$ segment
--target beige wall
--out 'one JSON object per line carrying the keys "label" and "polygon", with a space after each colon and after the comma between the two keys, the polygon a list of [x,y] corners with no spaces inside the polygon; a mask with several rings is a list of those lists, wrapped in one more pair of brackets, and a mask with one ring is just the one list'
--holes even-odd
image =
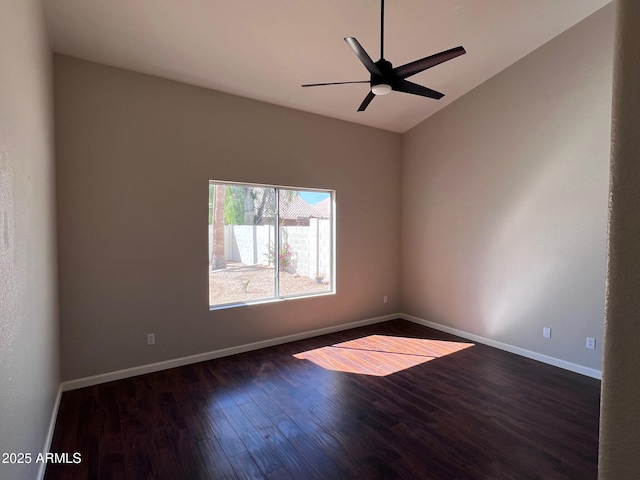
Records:
{"label": "beige wall", "polygon": [[637,455],[640,450],[640,384],[638,380],[640,372],[640,357],[638,350],[640,335],[640,297],[638,293],[640,285],[640,138],[637,131],[640,120],[640,31],[637,26],[640,21],[640,4],[634,0],[618,0],[617,5],[617,30],[615,50],[614,88],[613,101],[611,200],[607,305],[605,332],[605,358],[603,370],[600,441],[599,478],[610,480],[640,478],[640,462]]}
{"label": "beige wall", "polygon": [[[504,343],[597,370],[601,368],[605,278],[614,10],[611,4],[499,74],[404,135],[402,227],[401,305],[405,313]],[[585,348],[585,336],[596,337],[596,351]],[[543,326],[552,327],[552,339],[542,339]]]}
{"label": "beige wall", "polygon": [[[51,59],[40,0],[3,0],[0,6],[0,167],[0,452],[29,452],[35,455],[43,450],[60,383],[55,239],[53,145],[53,109]],[[32,480],[37,477],[38,464],[13,465],[0,463],[0,478]]]}
{"label": "beige wall", "polygon": [[[55,56],[55,87],[63,379],[69,380],[375,317],[399,311],[399,252],[398,247],[401,144],[400,135],[61,56]],[[209,179],[335,189],[337,202],[337,295],[212,311],[208,309],[207,220]],[[156,346],[146,347],[146,332],[156,333]],[[383,304],[382,296],[389,295],[389,304]]]}
{"label": "beige wall", "polygon": [[[596,370],[600,370],[604,298],[613,24],[613,6],[608,6],[402,136],[66,57],[55,56],[63,379],[69,380],[323,328],[400,311],[473,334]],[[210,179],[336,189],[338,204],[338,295],[213,311],[207,309],[206,182]],[[145,333],[156,332],[157,346],[145,346]],[[596,337],[597,350],[585,349],[585,336]],[[542,339],[542,326],[552,327],[552,339]]]}

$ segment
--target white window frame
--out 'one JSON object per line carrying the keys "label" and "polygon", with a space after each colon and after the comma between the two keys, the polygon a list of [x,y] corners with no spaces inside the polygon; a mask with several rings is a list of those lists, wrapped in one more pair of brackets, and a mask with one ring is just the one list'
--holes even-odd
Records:
{"label": "white window frame", "polygon": [[[296,294],[281,295],[279,290],[280,268],[280,261],[278,253],[274,257],[274,296],[269,298],[219,304],[209,305],[209,311],[243,306],[277,302],[288,300],[301,299],[322,296],[335,295],[337,290],[336,281],[336,252],[337,248],[336,227],[336,190],[313,187],[297,187],[267,184],[242,182],[213,180],[209,180],[208,185],[217,184],[222,184],[227,186],[248,187],[267,188],[275,190],[275,206],[274,231],[278,233],[274,234],[274,252],[280,252],[281,239],[280,216],[279,202],[280,198],[279,190],[288,190],[302,192],[316,192],[329,194],[330,202],[330,215],[329,222],[331,245],[329,262],[331,270],[329,281],[329,290]],[[208,288],[210,288],[210,279],[208,279]]]}

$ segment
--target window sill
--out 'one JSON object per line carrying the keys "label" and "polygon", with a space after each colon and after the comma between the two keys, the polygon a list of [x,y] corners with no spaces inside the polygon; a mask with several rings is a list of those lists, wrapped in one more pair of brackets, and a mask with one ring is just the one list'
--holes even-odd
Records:
{"label": "window sill", "polygon": [[294,296],[287,296],[278,298],[259,300],[248,302],[241,302],[217,305],[209,306],[209,311],[213,311],[224,310],[232,308],[252,306],[267,304],[278,303],[285,301],[298,300],[321,297],[335,295],[336,291],[331,291],[329,292],[323,292],[313,293],[302,296],[298,295]]}

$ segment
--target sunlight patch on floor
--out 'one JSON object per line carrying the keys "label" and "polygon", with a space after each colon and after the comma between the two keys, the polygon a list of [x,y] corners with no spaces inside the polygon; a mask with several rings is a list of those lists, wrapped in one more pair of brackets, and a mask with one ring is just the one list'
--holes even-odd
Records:
{"label": "sunlight patch on floor", "polygon": [[365,337],[329,346],[319,348],[295,354],[295,358],[310,361],[323,368],[336,371],[377,376],[386,376],[415,366],[465,349],[475,345],[471,343],[380,335],[371,335]]}

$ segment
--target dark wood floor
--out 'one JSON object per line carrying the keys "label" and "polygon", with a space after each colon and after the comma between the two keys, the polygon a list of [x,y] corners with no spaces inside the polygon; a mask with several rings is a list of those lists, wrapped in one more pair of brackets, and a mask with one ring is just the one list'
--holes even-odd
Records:
{"label": "dark wood floor", "polygon": [[49,464],[45,479],[216,479],[255,478],[278,479],[376,479],[596,479],[597,468],[599,381],[438,332],[406,321],[398,320],[63,393],[51,452],[82,454],[80,464]]}

